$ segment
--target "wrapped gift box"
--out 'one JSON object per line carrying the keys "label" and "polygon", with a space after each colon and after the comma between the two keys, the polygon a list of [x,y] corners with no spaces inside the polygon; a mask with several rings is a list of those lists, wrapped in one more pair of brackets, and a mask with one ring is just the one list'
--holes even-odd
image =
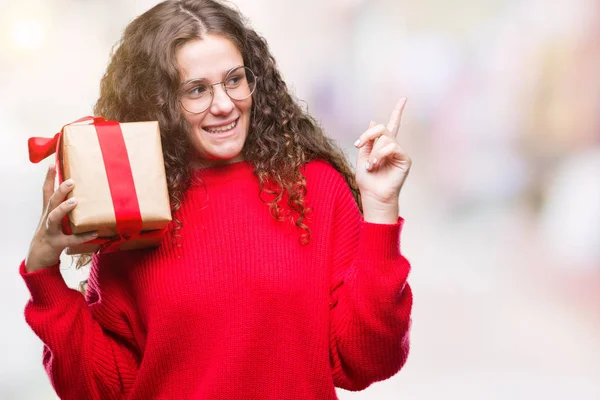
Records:
{"label": "wrapped gift box", "polygon": [[[76,234],[91,231],[98,231],[98,239],[68,249],[67,254],[93,253],[99,250],[128,250],[158,246],[171,218],[171,213],[158,121],[119,123],[113,122],[107,126],[102,118],[95,118],[93,124],[69,124],[53,139],[56,145],[59,180],[73,179],[76,185],[69,195],[77,198],[77,206],[68,214],[68,222],[63,220],[63,232]],[[123,230],[124,225],[130,230]]]}

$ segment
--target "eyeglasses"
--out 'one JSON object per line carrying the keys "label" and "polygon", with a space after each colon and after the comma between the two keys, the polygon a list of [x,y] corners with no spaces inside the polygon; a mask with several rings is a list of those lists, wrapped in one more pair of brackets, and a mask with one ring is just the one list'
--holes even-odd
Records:
{"label": "eyeglasses", "polygon": [[234,68],[228,72],[224,80],[216,83],[208,84],[202,80],[193,81],[187,84],[180,97],[180,101],[184,109],[191,113],[197,114],[206,111],[212,104],[214,97],[214,85],[221,85],[229,97],[233,100],[243,100],[251,96],[255,92],[257,76],[248,68],[243,66],[239,66]]}

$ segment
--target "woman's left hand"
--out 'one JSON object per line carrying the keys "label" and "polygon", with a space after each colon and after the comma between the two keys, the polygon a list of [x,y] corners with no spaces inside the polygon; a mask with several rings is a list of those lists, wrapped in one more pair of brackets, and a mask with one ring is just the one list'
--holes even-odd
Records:
{"label": "woman's left hand", "polygon": [[402,113],[407,99],[403,98],[397,104],[392,112],[387,126],[382,124],[376,125],[373,121],[367,130],[360,136],[355,145],[359,148],[356,167],[356,179],[363,201],[363,208],[369,204],[397,206],[400,191],[411,167],[411,160],[397,141],[397,136],[400,125]]}

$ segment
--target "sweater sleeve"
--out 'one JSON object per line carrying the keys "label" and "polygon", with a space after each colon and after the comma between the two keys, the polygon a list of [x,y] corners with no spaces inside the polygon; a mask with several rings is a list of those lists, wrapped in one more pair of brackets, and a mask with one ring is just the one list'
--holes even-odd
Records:
{"label": "sweater sleeve", "polygon": [[395,224],[376,224],[365,222],[345,181],[341,175],[336,183],[337,189],[332,231],[332,266],[330,351],[335,387],[353,391],[361,390],[378,381],[384,380],[396,374],[405,363],[409,350],[409,334],[412,303],[411,289],[406,281],[410,268],[409,261],[400,253],[400,234],[404,220],[400,216]]}
{"label": "sweater sleeve", "polygon": [[60,398],[66,400],[102,400],[123,399],[131,388],[139,366],[139,352],[136,346],[131,322],[128,317],[131,313],[125,300],[119,297],[117,292],[110,292],[110,285],[99,292],[98,262],[95,256],[85,298],[81,293],[68,287],[62,277],[58,265],[31,273],[26,273],[24,261],[20,267],[20,273],[30,291],[31,297],[25,308],[25,319],[32,329],[44,344],[43,355],[43,363],[54,389]]}

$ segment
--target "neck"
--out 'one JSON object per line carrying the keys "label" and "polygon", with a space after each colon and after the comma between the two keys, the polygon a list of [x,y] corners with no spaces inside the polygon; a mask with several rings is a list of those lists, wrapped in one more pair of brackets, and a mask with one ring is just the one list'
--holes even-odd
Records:
{"label": "neck", "polygon": [[215,167],[240,162],[245,160],[245,157],[241,153],[235,157],[229,159],[219,160],[211,160],[203,158],[198,158],[192,161],[191,165],[193,169],[201,169]]}

